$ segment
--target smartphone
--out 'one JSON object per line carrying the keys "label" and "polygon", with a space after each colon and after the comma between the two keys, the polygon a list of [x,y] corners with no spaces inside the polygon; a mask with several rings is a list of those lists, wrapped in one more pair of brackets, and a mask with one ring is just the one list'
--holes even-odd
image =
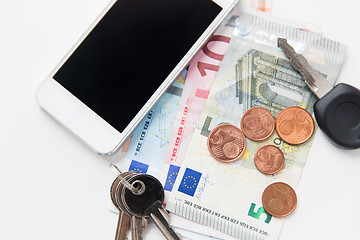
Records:
{"label": "smartphone", "polygon": [[200,49],[216,28],[234,6],[238,0],[119,0],[110,3],[92,25],[47,78],[39,88],[37,94],[37,100],[42,108],[58,121],[81,139],[100,155],[108,155],[115,153],[141,120],[187,65],[196,52]]}

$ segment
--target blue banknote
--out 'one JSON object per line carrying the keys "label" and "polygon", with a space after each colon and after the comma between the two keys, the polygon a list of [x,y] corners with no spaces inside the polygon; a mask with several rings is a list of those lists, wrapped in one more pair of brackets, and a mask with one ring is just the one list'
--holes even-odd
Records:
{"label": "blue banknote", "polygon": [[131,141],[127,149],[126,154],[121,164],[121,169],[124,171],[132,170],[137,172],[150,174],[160,179],[160,177],[167,148],[174,121],[177,113],[181,96],[187,73],[187,68],[178,77],[176,80],[163,96],[159,99],[155,106],[150,110],[134,131],[132,135]]}

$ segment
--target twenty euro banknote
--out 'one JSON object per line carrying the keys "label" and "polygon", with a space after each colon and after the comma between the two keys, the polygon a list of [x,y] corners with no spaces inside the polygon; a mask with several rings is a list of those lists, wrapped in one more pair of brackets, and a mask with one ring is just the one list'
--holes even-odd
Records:
{"label": "twenty euro banknote", "polygon": [[[262,193],[267,186],[274,182],[284,182],[296,189],[312,143],[313,137],[306,143],[296,146],[287,144],[281,140],[276,133],[266,140],[261,142],[247,141],[247,147],[241,159],[232,163],[220,163],[211,156],[207,148],[207,138],[211,130],[220,124],[227,123],[239,126],[242,115],[248,109],[255,106],[260,106],[266,108],[276,117],[281,110],[290,106],[300,106],[312,113],[312,107],[316,99],[306,86],[301,76],[291,65],[284,55],[274,45],[278,36],[286,37],[295,42],[298,49],[307,55],[312,65],[323,73],[332,84],[338,75],[345,52],[345,46],[320,36],[277,24],[242,13],[239,18],[241,25],[235,26],[235,35],[231,42],[197,125],[181,168],[167,203],[167,209],[181,216],[226,233],[234,237],[247,240],[278,239],[284,219],[273,217],[264,210],[261,200]],[[258,148],[268,144],[276,145],[284,152],[285,164],[282,170],[274,175],[265,175],[258,171],[254,163],[254,155]]]}
{"label": "twenty euro banknote", "polygon": [[120,166],[123,171],[135,171],[141,173],[148,173],[160,179],[163,161],[167,149],[169,138],[178,109],[187,73],[187,69],[185,69],[177,78],[176,80],[166,92],[158,101],[155,106],[151,109],[147,115],[140,123],[134,131],[128,146],[126,146],[126,154]]}
{"label": "twenty euro banknote", "polygon": [[[123,146],[121,150],[120,169],[124,172],[129,171],[133,171],[150,174],[160,179],[163,161],[166,151],[172,126],[177,112],[187,73],[187,69],[185,69],[177,78],[175,82],[171,86],[161,97],[155,105],[149,112],[146,117],[142,120],[133,132],[131,136]],[[111,199],[109,199],[109,210],[118,214],[118,210],[112,203]]]}

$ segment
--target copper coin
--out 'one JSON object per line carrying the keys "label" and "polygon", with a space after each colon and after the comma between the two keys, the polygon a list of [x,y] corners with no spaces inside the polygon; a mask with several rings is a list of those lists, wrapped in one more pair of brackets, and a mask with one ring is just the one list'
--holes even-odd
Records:
{"label": "copper coin", "polygon": [[297,202],[297,197],[295,192],[292,187],[285,183],[281,182],[277,182],[268,186],[264,191],[262,197],[262,203],[266,211],[273,216],[278,217],[284,217],[288,215],[293,212],[296,206]]}
{"label": "copper coin", "polygon": [[240,158],[244,152],[246,147],[246,140],[244,135],[241,130],[237,127],[233,125],[229,124],[223,124],[214,128],[209,134],[207,143],[210,154],[217,160],[223,162],[232,162]]}
{"label": "copper coin", "polygon": [[302,108],[298,107],[289,107],[280,112],[277,118],[276,123],[276,129],[278,134],[282,140],[290,144],[296,145],[301,144],[307,141],[312,135],[314,131],[314,121],[311,115],[307,111]]}
{"label": "copper coin", "polygon": [[261,141],[266,139],[273,133],[275,126],[275,122],[274,118],[270,112],[264,108],[260,107],[254,107],[247,110],[242,117],[241,122],[241,128],[245,136],[250,139],[254,141]]}
{"label": "copper coin", "polygon": [[258,149],[256,153],[255,154],[254,160],[255,164],[259,171],[265,174],[271,175],[276,173],[280,171],[284,165],[285,159],[283,152],[277,147],[273,145],[265,145]]}

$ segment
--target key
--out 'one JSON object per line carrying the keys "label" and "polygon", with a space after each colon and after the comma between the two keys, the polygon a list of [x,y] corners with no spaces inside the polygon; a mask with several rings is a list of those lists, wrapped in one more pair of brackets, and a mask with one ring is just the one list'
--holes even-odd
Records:
{"label": "key", "polygon": [[131,231],[132,240],[142,240],[142,234],[144,230],[147,226],[148,225],[148,221],[147,218],[143,217],[132,216],[130,221]]}
{"label": "key", "polygon": [[[140,194],[142,190],[141,188],[136,188],[126,180],[122,177],[123,173],[117,166],[112,163],[108,166],[110,166],[116,175],[120,178],[122,186],[123,185],[134,193]],[[135,172],[126,172],[129,173],[137,173]],[[143,185],[137,185],[141,187]],[[124,175],[127,176],[127,174]]]}
{"label": "key", "polygon": [[[131,217],[125,212],[123,207],[119,206],[117,198],[120,182],[121,184],[121,180],[120,178],[116,178],[112,184],[111,187],[110,193],[113,204],[117,207],[119,211],[119,215],[116,232],[115,236],[115,240],[125,240],[126,238],[126,234],[129,229],[129,226]],[[130,174],[126,173],[125,173],[121,175],[123,176],[121,177],[125,177]]]}
{"label": "key", "polygon": [[124,206],[127,211],[131,214],[138,217],[150,217],[165,237],[168,240],[180,240],[180,238],[169,225],[167,218],[167,213],[162,207],[164,200],[164,190],[161,184],[157,179],[150,175],[144,174],[138,174],[129,178],[129,183],[136,187],[144,189],[141,194],[135,194],[127,188],[123,188],[121,194]]}
{"label": "key", "polygon": [[[137,175],[139,173],[133,172],[127,172],[123,173],[116,165],[110,164],[113,170],[118,176],[113,185],[117,184],[117,186],[112,188],[113,190],[112,195],[113,203],[121,210],[121,214],[129,216],[132,240],[142,240],[142,234],[144,230],[148,225],[148,221],[146,217],[142,217],[132,216],[124,207],[121,195],[122,189],[126,188],[135,194],[142,194],[146,188],[142,182],[138,182],[136,187],[128,181],[130,177]],[[120,223],[120,215],[119,220],[118,226],[119,236],[126,238],[126,233],[129,228],[129,222],[126,218],[125,222]],[[121,224],[125,224],[122,227]]]}
{"label": "key", "polygon": [[130,216],[123,211],[118,205],[116,199],[116,189],[118,186],[121,180],[118,178],[116,178],[111,187],[111,199],[114,205],[118,208],[119,212],[119,216],[116,230],[115,239],[116,240],[125,240],[126,238],[126,234],[129,228],[130,220]]}
{"label": "key", "polygon": [[[138,174],[134,172],[128,172],[122,173],[115,165],[111,167],[113,167],[116,172],[119,176],[113,183],[112,190],[111,194],[113,202],[118,208],[120,212],[118,227],[116,239],[126,239],[126,233],[129,228],[129,222],[130,220],[130,225],[132,240],[142,240],[142,234],[145,228],[147,227],[148,221],[145,217],[141,217],[131,216],[125,209],[123,205],[123,201],[121,199],[121,195],[122,189],[128,184],[128,179],[132,176]],[[142,192],[136,192],[138,194]],[[121,220],[124,218],[126,220]],[[126,184],[124,184],[125,182],[126,180]]]}
{"label": "key", "polygon": [[[132,240],[142,240],[142,234],[145,228],[147,227],[148,221],[145,217],[139,217],[130,215],[126,210],[123,204],[123,202],[121,198],[121,193],[124,186],[121,182],[117,187],[116,192],[116,202],[119,207],[128,214],[130,223],[131,234]],[[128,174],[124,179],[124,181],[126,181],[132,176],[136,175],[136,173],[131,172],[127,172]],[[129,224],[128,224],[126,228],[128,228]]]}
{"label": "key", "polygon": [[287,43],[287,39],[283,38],[278,38],[278,45],[289,59],[292,65],[303,77],[307,85],[310,89],[319,99],[314,105],[314,109],[315,117],[319,126],[325,134],[329,140],[337,146],[347,149],[355,149],[360,148],[360,90],[350,85],[344,83],[340,83],[333,87],[320,72],[311,67],[303,55],[296,53],[292,47]]}

